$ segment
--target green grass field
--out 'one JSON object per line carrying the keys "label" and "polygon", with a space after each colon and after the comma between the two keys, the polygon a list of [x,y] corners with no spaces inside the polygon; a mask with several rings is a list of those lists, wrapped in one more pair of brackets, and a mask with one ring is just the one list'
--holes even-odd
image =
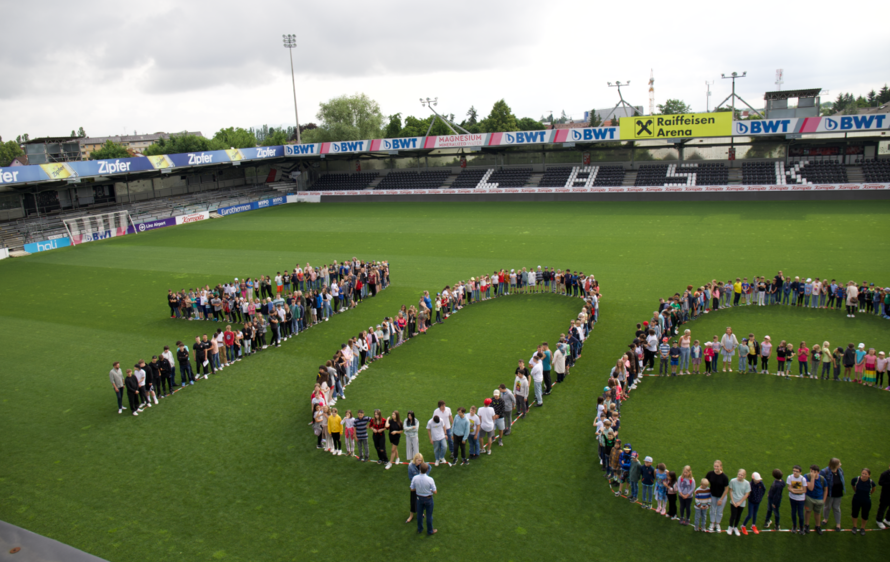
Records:
{"label": "green grass field", "polygon": [[[613,497],[600,474],[592,425],[595,400],[615,359],[632,337],[635,324],[650,317],[659,298],[714,278],[776,274],[890,281],[887,201],[866,202],[708,203],[325,204],[285,206],[0,262],[2,366],[0,373],[0,518],[112,561],[161,560],[271,560],[424,559],[583,560],[598,558],[722,559],[879,560],[890,545],[890,532],[797,537],[775,533],[753,537],[702,536]],[[571,376],[529,419],[518,422],[506,446],[467,467],[433,469],[440,490],[435,509],[437,537],[420,536],[407,524],[408,480],[404,466],[391,470],[317,452],[309,425],[309,394],[318,366],[347,338],[419,298],[420,293],[496,269],[539,265],[593,271],[603,288],[600,322]],[[698,478],[720,457],[731,475],[741,467],[762,473],[841,458],[849,480],[865,465],[878,474],[890,466],[890,394],[849,384],[722,374],[709,378],[647,379],[625,405],[621,437],[675,471],[690,463]],[[106,373],[114,359],[130,364],[206,327],[167,319],[166,291],[351,257],[390,260],[393,286],[358,308],[179,393],[137,417],[119,415]],[[554,341],[579,309],[580,300],[538,295],[505,298],[470,307],[363,372],[337,408],[414,409],[424,423],[441,397],[453,407],[480,403],[498,383],[511,381],[517,358],[527,359],[539,341]],[[731,324],[736,331],[798,342],[860,343],[890,351],[886,320],[836,312],[754,307],[714,313],[689,325],[702,342]],[[783,505],[783,527],[791,524],[787,497]],[[844,507],[844,527],[849,526],[849,502]]]}

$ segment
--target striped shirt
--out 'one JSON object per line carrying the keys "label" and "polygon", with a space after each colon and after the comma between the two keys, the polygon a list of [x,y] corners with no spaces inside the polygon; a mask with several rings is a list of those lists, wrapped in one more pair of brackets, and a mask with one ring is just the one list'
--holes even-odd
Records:
{"label": "striped shirt", "polygon": [[695,504],[697,509],[706,509],[710,504],[711,497],[711,493],[710,488],[706,488],[698,487],[695,491]]}
{"label": "striped shirt", "polygon": [[367,427],[372,418],[367,416],[365,416],[360,418],[358,417],[355,418],[354,425],[356,433],[356,438],[360,440],[362,439],[366,440],[368,438],[367,431]]}

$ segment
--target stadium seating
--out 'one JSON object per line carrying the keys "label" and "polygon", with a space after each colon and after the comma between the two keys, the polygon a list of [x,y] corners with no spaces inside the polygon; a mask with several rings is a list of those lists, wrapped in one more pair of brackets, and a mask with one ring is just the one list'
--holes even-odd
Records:
{"label": "stadium seating", "polygon": [[[619,186],[623,183],[625,172],[622,166],[593,166],[579,167],[555,166],[547,169],[540,183],[540,187],[579,187],[602,186]],[[589,181],[592,175],[594,181]]]}
{"label": "stadium seating", "polygon": [[307,191],[337,191],[360,190],[366,189],[378,176],[379,172],[358,172],[354,173],[329,173],[321,176]]}
{"label": "stadium seating", "polygon": [[885,183],[890,182],[890,160],[886,159],[882,160],[873,160],[862,162],[862,168],[863,174],[866,182],[880,182]]}
{"label": "stadium seating", "polygon": [[728,185],[728,169],[721,163],[696,163],[658,164],[641,165],[636,177],[635,186],[691,186]]}
{"label": "stadium seating", "polygon": [[822,184],[843,183],[847,182],[846,166],[836,161],[822,161],[818,162],[806,161],[802,161],[785,167],[785,172],[786,180],[784,183],[796,185],[807,185]]}
{"label": "stadium seating", "polygon": [[491,175],[493,171],[492,169],[474,168],[472,169],[463,169],[450,187],[460,189],[473,189],[484,179]]}
{"label": "stadium seating", "polygon": [[742,167],[742,183],[746,185],[780,185],[784,183],[784,162],[743,162]]}
{"label": "stadium seating", "polygon": [[441,187],[445,181],[451,174],[450,170],[441,170],[417,172],[389,172],[374,189],[390,190],[388,189],[437,189]]}
{"label": "stadium seating", "polygon": [[486,187],[491,188],[495,187],[506,188],[516,188],[523,187],[527,184],[529,179],[533,172],[533,168],[506,168],[493,172],[489,177],[486,183],[480,185],[479,187]]}

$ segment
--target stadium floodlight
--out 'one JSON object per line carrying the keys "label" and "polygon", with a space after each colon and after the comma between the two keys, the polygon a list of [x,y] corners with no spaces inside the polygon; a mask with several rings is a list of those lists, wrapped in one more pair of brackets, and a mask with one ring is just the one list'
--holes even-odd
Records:
{"label": "stadium floodlight", "polygon": [[295,133],[297,144],[301,144],[301,139],[297,105],[296,91],[295,86],[295,80],[292,54],[293,50],[297,46],[295,34],[286,34],[282,35],[283,39],[283,46],[288,49],[290,59],[292,74],[292,79],[294,102],[296,128]]}
{"label": "stadium floodlight", "polygon": [[754,112],[762,118],[765,118],[760,112],[755,109],[736,93],[735,80],[746,77],[747,73],[745,70],[740,74],[734,71],[728,77],[725,73],[721,73],[721,79],[732,79],[732,93],[719,104],[715,107],[715,111],[721,107],[725,103],[730,100],[732,100],[731,105],[731,113],[733,120],[735,117],[735,100],[738,99]]}
{"label": "stadium floodlight", "polygon": [[420,97],[420,102],[422,106],[427,107],[433,112],[435,117],[431,121],[426,136],[430,136],[429,135],[436,120],[437,119],[441,120],[455,135],[459,134],[456,129],[458,129],[465,134],[472,134],[465,129],[445,118],[432,108],[438,104],[438,98],[431,98],[427,97],[426,99]]}
{"label": "stadium floodlight", "polygon": [[635,116],[638,112],[632,105],[625,101],[620,88],[629,86],[630,82],[628,79],[624,84],[617,80],[614,85],[612,82],[607,82],[608,86],[617,88],[619,95],[619,101],[610,113],[609,113],[604,121],[610,120],[620,106],[625,105],[630,111],[630,116]]}

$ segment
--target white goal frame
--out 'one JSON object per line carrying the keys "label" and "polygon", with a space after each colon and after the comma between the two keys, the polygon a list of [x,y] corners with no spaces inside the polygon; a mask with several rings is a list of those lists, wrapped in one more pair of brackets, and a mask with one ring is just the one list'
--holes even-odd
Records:
{"label": "white goal frame", "polygon": [[69,218],[63,218],[62,220],[72,244],[76,245],[86,242],[126,235],[129,226],[133,226],[133,232],[138,233],[135,223],[127,210]]}

